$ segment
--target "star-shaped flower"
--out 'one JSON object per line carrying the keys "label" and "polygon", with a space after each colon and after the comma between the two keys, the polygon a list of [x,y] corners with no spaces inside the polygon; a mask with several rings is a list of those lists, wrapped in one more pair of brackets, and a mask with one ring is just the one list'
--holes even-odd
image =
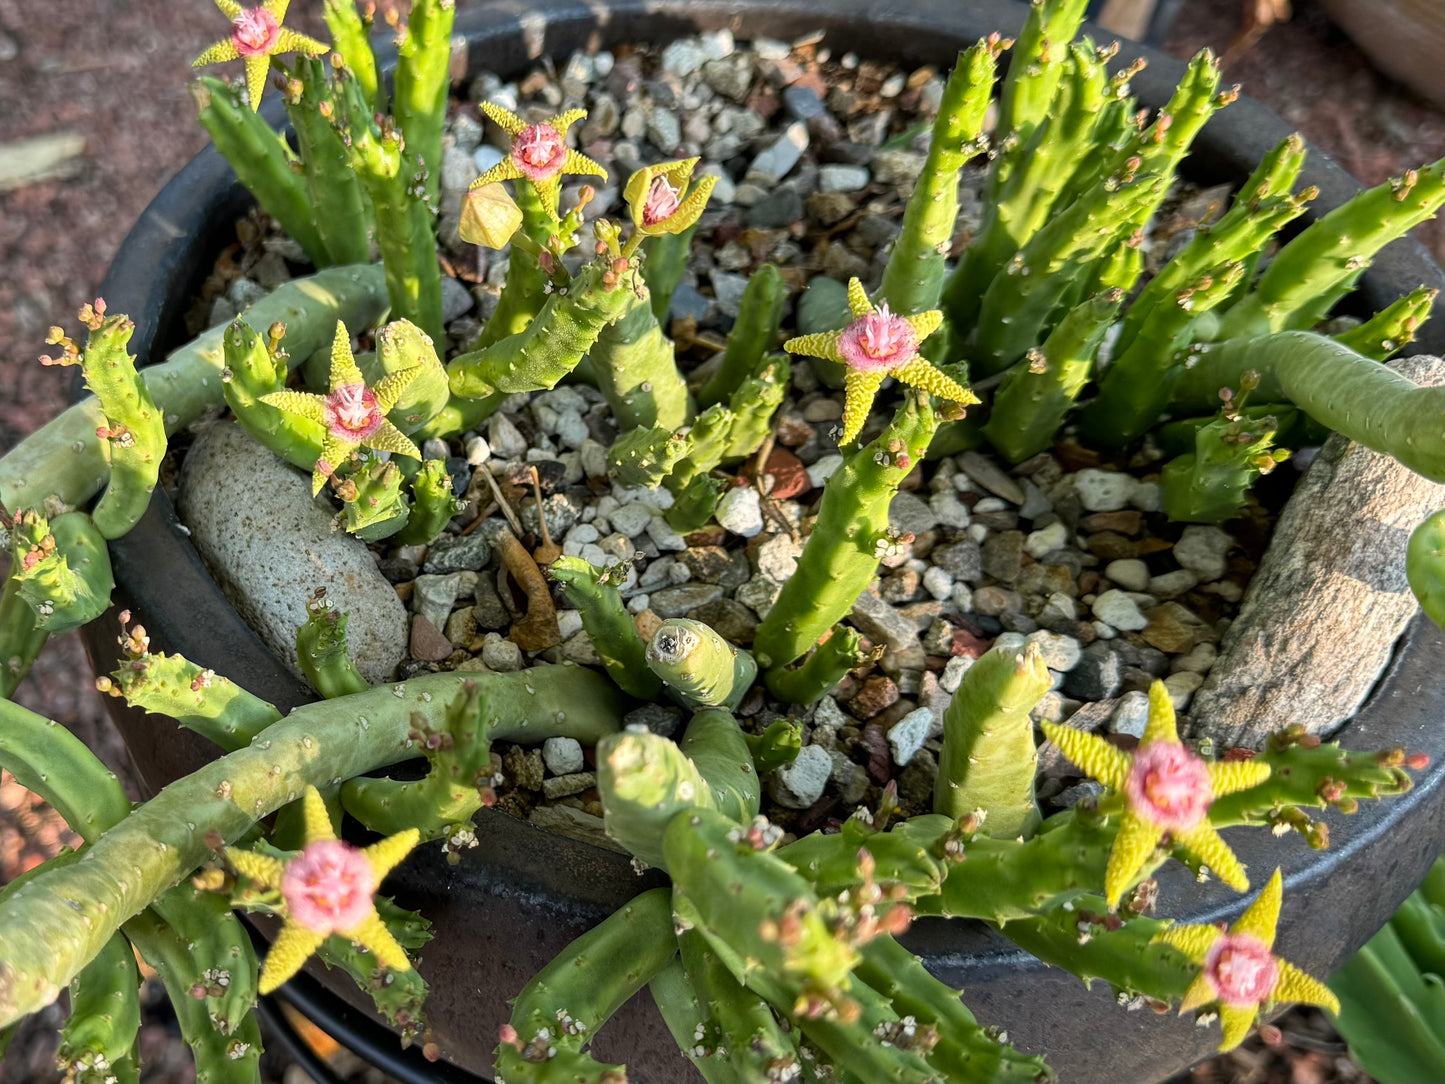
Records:
{"label": "star-shaped flower", "polygon": [[1076,766],[1122,795],[1125,806],[1106,870],[1105,893],[1109,906],[1117,908],[1123,893],[1165,837],[1211,869],[1222,881],[1241,892],[1249,887],[1242,865],[1206,817],[1215,798],[1260,784],[1271,774],[1269,765],[1256,761],[1208,762],[1183,745],[1178,738],[1173,706],[1163,682],[1155,681],[1149,692],[1149,714],[1145,733],[1136,752],[1127,754],[1098,736],[1066,725],[1044,722],[1043,731]]}
{"label": "star-shaped flower", "polygon": [[904,317],[891,312],[886,303],[875,310],[859,280],[853,277],[848,286],[849,307],[855,319],[842,330],[794,337],[783,345],[789,352],[832,360],[845,365],[845,403],[840,446],[852,442],[860,432],[884,377],[889,376],[938,396],[966,405],[980,402],[976,396],[940,371],[919,353],[920,343],[940,327],[943,314],[936,309]]}
{"label": "star-shaped flower", "polygon": [[473,189],[492,183],[510,179],[522,179],[531,184],[549,214],[557,216],[562,174],[589,174],[607,178],[607,172],[601,165],[565,144],[568,127],[586,117],[586,110],[574,109],[529,126],[517,115],[488,101],[479,108],[512,139],[512,147],[507,157],[487,171],[472,184]]}
{"label": "star-shaped flower", "polygon": [[266,995],[293,977],[308,958],[330,936],[337,933],[371,951],[381,965],[395,971],[409,971],[412,965],[376,910],[372,897],[385,877],[418,844],[420,832],[410,828],[362,849],[336,839],[325,804],[316,788],[308,786],[303,801],[306,845],[288,861],[238,848],[227,848],[226,857],[232,867],[264,889],[279,890],[285,907],[285,925],[267,955],[259,983],[259,992]]}
{"label": "star-shaped flower", "polygon": [[1213,925],[1186,925],[1170,927],[1153,939],[1174,947],[1203,968],[1186,992],[1180,1013],[1218,1002],[1223,1038],[1220,1051],[1231,1050],[1243,1040],[1262,1007],[1274,1002],[1299,1002],[1315,1005],[1338,1014],[1339,1002],[1329,988],[1290,963],[1275,956],[1272,951],[1282,899],[1282,877],[1278,868],[1259,896],[1228,931]]}
{"label": "star-shaped flower", "polygon": [[349,334],[343,323],[338,320],[331,356],[329,393],[324,396],[287,389],[261,396],[262,402],[321,424],[327,430],[313,474],[313,495],[318,493],[346,456],[363,447],[405,455],[419,460],[423,457],[414,443],[386,419],[386,415],[394,406],[409,383],[422,372],[420,367],[413,367],[388,375],[373,389],[368,387],[352,353]]}
{"label": "star-shaped flower", "polygon": [[625,186],[624,197],[629,207],[637,235],[650,236],[682,233],[696,223],[705,208],[718,177],[706,174],[693,181],[693,171],[700,159],[693,158],[645,167],[635,172]]}
{"label": "star-shaped flower", "polygon": [[250,106],[258,110],[273,55],[295,52],[312,56],[327,52],[329,45],[281,26],[291,0],[267,0],[258,7],[244,8],[234,0],[215,0],[216,6],[233,22],[230,36],[214,44],[192,63],[192,68],[239,59],[244,60]]}

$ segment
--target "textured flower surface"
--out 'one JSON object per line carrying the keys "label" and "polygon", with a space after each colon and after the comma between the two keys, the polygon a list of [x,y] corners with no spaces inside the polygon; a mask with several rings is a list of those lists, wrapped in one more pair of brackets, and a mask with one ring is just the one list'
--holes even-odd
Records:
{"label": "textured flower surface", "polygon": [[1059,747],[1066,757],[1089,775],[1122,794],[1125,806],[1106,870],[1105,894],[1110,907],[1117,907],[1123,894],[1166,838],[1239,892],[1249,888],[1243,866],[1208,820],[1208,809],[1217,797],[1256,786],[1270,776],[1269,765],[1253,761],[1207,762],[1179,741],[1172,702],[1163,683],[1156,681],[1149,691],[1149,719],[1143,739],[1134,754],[1124,752],[1098,736],[1066,725],[1043,722],[1044,734]]}
{"label": "textured flower surface", "polygon": [[708,174],[693,179],[693,172],[699,161],[696,157],[645,167],[635,172],[629,179],[624,191],[624,198],[628,205],[637,235],[654,236],[683,233],[698,221],[718,180],[716,176]]}
{"label": "textured flower surface", "polygon": [[268,953],[259,981],[260,994],[268,994],[293,977],[327,937],[337,933],[369,950],[380,964],[392,970],[410,971],[411,963],[375,909],[373,895],[384,878],[418,844],[420,832],[410,828],[362,849],[336,839],[324,801],[315,787],[308,787],[303,800],[307,843],[289,861],[237,848],[227,848],[226,857],[234,869],[265,889],[279,889],[285,908],[285,925]]}
{"label": "textured flower surface", "polygon": [[319,457],[313,471],[313,494],[318,493],[343,460],[352,452],[363,447],[405,455],[420,460],[421,454],[412,441],[385,418],[407,386],[422,371],[417,366],[388,375],[373,389],[368,387],[354,359],[347,330],[342,322],[338,322],[331,352],[330,387],[326,396],[287,389],[262,396],[260,400],[285,412],[299,415],[324,425],[326,432]]}
{"label": "textured flower surface", "polygon": [[509,155],[472,183],[473,189],[505,180],[523,179],[531,185],[546,210],[553,218],[557,215],[562,175],[567,174],[597,175],[606,180],[607,172],[601,165],[577,151],[566,146],[566,134],[571,125],[585,118],[586,110],[572,109],[545,121],[529,125],[509,110],[488,102],[481,104],[480,109],[512,139]]}
{"label": "textured flower surface", "polygon": [[1202,968],[1199,975],[1189,987],[1181,1005],[1181,1012],[1217,1003],[1223,1034],[1222,1051],[1232,1049],[1242,1041],[1261,1010],[1276,1002],[1303,1002],[1339,1013],[1340,1007],[1335,995],[1322,983],[1272,953],[1282,898],[1282,876],[1277,869],[1259,896],[1233,926],[1189,925],[1170,927],[1154,939],[1172,946]]}
{"label": "textured flower surface", "polygon": [[886,303],[875,310],[859,280],[854,277],[848,287],[849,304],[854,320],[841,330],[794,337],[783,345],[789,352],[831,360],[845,365],[845,402],[840,446],[853,442],[861,430],[884,378],[889,376],[934,395],[966,405],[980,402],[975,395],[931,364],[919,351],[920,344],[941,326],[942,314],[938,309],[907,316],[891,313]]}
{"label": "textured flower surface", "polygon": [[266,0],[260,7],[244,8],[234,0],[215,0],[217,6],[232,22],[232,30],[228,37],[212,45],[192,63],[196,67],[240,59],[244,61],[249,101],[253,110],[259,107],[272,57],[284,53],[301,53],[312,56],[326,52],[329,45],[282,26],[290,0]]}

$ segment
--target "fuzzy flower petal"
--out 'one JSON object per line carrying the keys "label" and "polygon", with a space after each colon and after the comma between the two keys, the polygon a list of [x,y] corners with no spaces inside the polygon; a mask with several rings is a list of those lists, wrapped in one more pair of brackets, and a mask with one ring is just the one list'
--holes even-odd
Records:
{"label": "fuzzy flower petal", "polygon": [[1182,999],[1181,1013],[1213,1004],[1218,1006],[1223,1035],[1220,1051],[1230,1050],[1245,1038],[1261,1009],[1282,1001],[1308,1003],[1337,1012],[1340,1006],[1334,994],[1322,983],[1272,953],[1282,896],[1282,877],[1278,869],[1258,897],[1228,931],[1216,926],[1188,925],[1171,927],[1155,937],[1155,941],[1173,946],[1202,969]]}
{"label": "fuzzy flower petal", "polygon": [[693,226],[701,215],[718,180],[714,174],[693,178],[693,172],[700,160],[696,157],[645,167],[635,172],[630,178],[624,190],[624,200],[628,205],[636,231],[645,236],[680,234]]}
{"label": "fuzzy flower petal", "polygon": [[790,352],[840,362],[845,365],[845,398],[843,431],[839,443],[846,446],[857,438],[884,376],[889,376],[934,395],[967,405],[980,401],[974,395],[931,364],[920,352],[920,343],[941,326],[942,314],[936,310],[907,316],[891,313],[886,303],[875,310],[859,279],[853,278],[848,284],[848,300],[853,319],[844,329],[792,338],[783,345]]}
{"label": "fuzzy flower petal", "polygon": [[1240,892],[1249,888],[1243,866],[1207,819],[1208,809],[1220,792],[1214,788],[1217,778],[1236,789],[1254,785],[1268,776],[1268,766],[1262,764],[1240,771],[1236,765],[1212,766],[1179,742],[1173,705],[1161,681],[1150,689],[1150,713],[1143,740],[1134,754],[1125,753],[1094,734],[1047,722],[1041,724],[1045,733],[1074,764],[1124,797],[1125,809],[1109,860],[1105,895],[1110,906],[1114,908],[1162,839],[1180,848]]}
{"label": "fuzzy flower petal", "polygon": [[506,180],[525,180],[533,189],[549,215],[556,218],[563,174],[585,174],[607,178],[607,171],[599,164],[566,145],[567,129],[587,116],[585,110],[575,109],[566,111],[545,121],[529,125],[514,113],[493,103],[481,103],[480,110],[511,138],[512,145],[508,156],[473,182],[472,189]]}
{"label": "fuzzy flower petal", "polygon": [[216,0],[217,7],[233,23],[229,36],[206,49],[191,65],[196,67],[239,59],[244,61],[249,105],[253,110],[258,109],[270,68],[271,57],[285,53],[300,53],[313,56],[326,52],[329,45],[282,26],[288,6],[288,0],[269,0],[257,7],[245,8],[233,0]]}
{"label": "fuzzy flower petal", "polygon": [[269,994],[291,979],[324,941],[324,936],[306,930],[299,926],[288,924],[282,930],[268,952],[259,978],[258,991],[263,995]]}

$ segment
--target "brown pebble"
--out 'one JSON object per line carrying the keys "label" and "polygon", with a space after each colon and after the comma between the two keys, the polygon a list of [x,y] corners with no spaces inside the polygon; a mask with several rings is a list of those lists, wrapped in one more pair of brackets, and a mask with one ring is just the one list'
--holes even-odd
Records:
{"label": "brown pebble", "polygon": [[1106,561],[1139,557],[1141,549],[1140,543],[1115,532],[1105,531],[1087,536],[1088,549],[1096,556]]}
{"label": "brown pebble", "polygon": [[1121,510],[1109,512],[1096,512],[1082,518],[1079,523],[1080,529],[1085,532],[1111,531],[1126,535],[1137,535],[1143,528],[1143,514],[1136,510]]}
{"label": "brown pebble", "polygon": [[876,783],[885,784],[892,776],[892,759],[884,728],[875,723],[867,725],[857,739],[857,743],[865,752],[868,757],[866,767],[869,775]]}
{"label": "brown pebble", "polygon": [[896,684],[892,679],[882,675],[875,675],[865,680],[858,692],[849,702],[849,713],[860,719],[870,719],[898,701],[900,693]]}
{"label": "brown pebble", "polygon": [[452,653],[453,647],[440,630],[424,616],[418,614],[413,616],[410,641],[410,649],[412,657],[420,661],[437,662],[447,659]]}

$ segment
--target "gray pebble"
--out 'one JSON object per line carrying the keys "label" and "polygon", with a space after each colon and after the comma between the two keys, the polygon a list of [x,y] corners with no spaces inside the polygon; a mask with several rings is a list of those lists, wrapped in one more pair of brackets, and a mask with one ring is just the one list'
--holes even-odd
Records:
{"label": "gray pebble", "polygon": [[769,780],[769,792],[778,805],[793,809],[806,809],[812,806],[822,795],[833,772],[833,760],[827,751],[816,745],[809,745],[802,748],[792,763],[772,773]]}

